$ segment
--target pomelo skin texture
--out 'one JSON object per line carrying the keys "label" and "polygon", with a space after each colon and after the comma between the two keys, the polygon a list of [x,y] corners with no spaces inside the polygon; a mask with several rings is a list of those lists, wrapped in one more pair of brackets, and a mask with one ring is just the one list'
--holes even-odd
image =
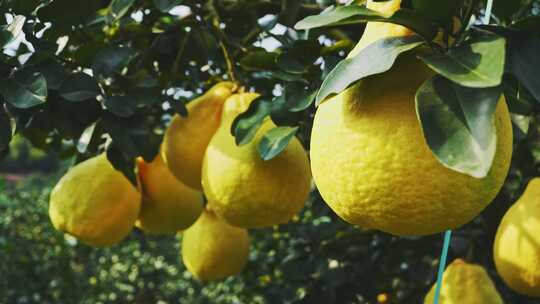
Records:
{"label": "pomelo skin texture", "polygon": [[120,171],[115,170],[107,159],[105,153],[80,163],[69,170],[60,180],[52,191],[50,200],[49,211],[50,219],[56,229],[72,235],[85,244],[97,247],[114,245],[127,236],[132,229],[139,213],[141,201],[141,194]]}
{"label": "pomelo skin texture", "polygon": [[311,177],[307,155],[299,141],[295,137],[291,140],[282,152],[274,158],[266,161],[262,160],[258,152],[257,147],[264,134],[275,126],[271,120],[267,119],[250,142],[242,146],[237,146],[230,130],[234,119],[248,108],[250,103],[259,95],[254,93],[244,93],[231,96],[224,105],[222,124],[208,146],[203,165],[203,189],[210,205],[217,214],[231,224],[239,227],[250,228],[265,227],[288,222],[303,206],[309,194],[311,185]]}
{"label": "pomelo skin texture", "polygon": [[[503,304],[503,300],[497,291],[494,284],[485,269],[481,265],[470,264],[458,259],[449,265],[443,274],[443,279],[440,293],[439,304]],[[425,298],[424,304],[433,304],[436,286],[435,283]]]}
{"label": "pomelo skin texture", "polygon": [[189,228],[183,233],[182,246],[182,256],[184,264],[190,273],[198,280],[203,281],[219,280],[240,273],[244,268],[247,263],[249,255],[249,238],[247,230],[229,225],[209,210],[205,210],[193,226]]}
{"label": "pomelo skin texture", "polygon": [[497,271],[505,283],[512,289],[521,294],[529,296],[540,297],[540,186],[540,178],[534,178],[529,183],[525,191],[521,197],[507,212],[504,216],[498,228],[495,239],[493,252],[495,264]]}
{"label": "pomelo skin texture", "polygon": [[[492,201],[502,186],[509,169],[512,151],[512,127],[506,103],[501,97],[494,118],[497,135],[496,153],[491,169],[486,177],[479,179],[454,171],[442,165],[435,157],[427,145],[415,109],[415,93],[422,83],[435,74],[410,51],[400,55],[390,71],[366,78],[337,95],[319,105],[314,120],[311,139],[311,168],[315,183],[325,202],[342,218],[348,222],[362,227],[376,229],[396,235],[429,235],[458,227],[470,221]],[[373,33],[366,32],[359,43],[364,44],[364,36],[372,40],[378,29],[375,23],[367,26]],[[386,25],[379,37],[383,38],[390,33],[403,33],[401,27],[392,32]],[[380,3],[390,5],[400,1],[389,1]],[[375,4],[370,1],[367,6]]]}
{"label": "pomelo skin texture", "polygon": [[156,234],[173,234],[180,230],[186,229],[193,224],[200,215],[203,209],[203,204],[204,200],[201,192],[188,187],[178,180],[169,170],[159,154],[152,163],[146,163],[143,159],[138,159],[139,178],[141,182],[143,197],[141,209],[136,225],[147,233]]}
{"label": "pomelo skin texture", "polygon": [[201,190],[201,171],[204,154],[207,146],[215,132],[219,128],[223,104],[228,97],[236,90],[236,85],[231,82],[221,82],[215,85],[204,94],[196,99],[187,104],[188,117],[183,117],[175,115],[166,131],[163,142],[162,149],[162,155],[165,162],[173,174],[175,176],[186,185],[197,190]]}

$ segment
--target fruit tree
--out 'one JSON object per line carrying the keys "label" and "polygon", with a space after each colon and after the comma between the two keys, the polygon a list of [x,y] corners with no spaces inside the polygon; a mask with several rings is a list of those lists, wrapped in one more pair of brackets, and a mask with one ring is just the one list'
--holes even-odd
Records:
{"label": "fruit tree", "polygon": [[[93,253],[102,261],[109,255],[123,256],[127,249],[177,251],[185,274],[174,283],[164,274],[121,282],[113,296],[79,297],[75,270],[64,276],[50,270],[41,273],[65,287],[53,293],[37,287],[27,296],[15,274],[21,248],[11,244],[22,235],[0,219],[0,242],[1,276],[8,274],[0,286],[0,301],[19,303],[107,302],[266,303],[540,303],[540,168],[540,0],[372,0],[342,1],[312,0],[110,0],[88,1],[50,0],[0,0],[0,135],[0,157],[12,156],[15,141],[26,140],[35,148],[69,162],[70,168],[54,179],[55,187],[40,186],[47,203],[34,211],[47,216],[47,229],[57,229],[53,259],[69,258],[80,270]],[[106,275],[88,275],[90,284],[108,294]],[[17,201],[17,188],[3,187],[0,201]],[[59,236],[86,254],[63,253]],[[5,214],[26,207],[10,202]],[[136,269],[137,259],[128,261],[122,269]],[[34,255],[30,263],[41,263],[41,256]],[[167,286],[156,292],[154,282]],[[160,241],[168,236],[175,246]]]}

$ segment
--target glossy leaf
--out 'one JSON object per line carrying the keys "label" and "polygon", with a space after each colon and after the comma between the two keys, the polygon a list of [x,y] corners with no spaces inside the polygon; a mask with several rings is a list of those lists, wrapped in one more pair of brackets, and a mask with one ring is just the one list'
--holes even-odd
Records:
{"label": "glossy leaf", "polygon": [[408,9],[400,9],[390,16],[386,16],[375,11],[369,9],[364,6],[354,5],[347,6],[340,6],[333,10],[324,12],[318,15],[309,16],[301,20],[295,25],[295,29],[299,30],[303,30],[322,27],[362,23],[370,21],[385,22],[402,25],[411,29],[424,38],[430,40],[437,34],[437,27],[415,11]]}
{"label": "glossy leaf", "polygon": [[120,145],[113,141],[108,147],[106,152],[107,158],[112,165],[116,170],[121,172],[135,187],[138,187],[137,177],[135,173],[135,158],[127,158],[122,154],[121,150]]}
{"label": "glossy leaf", "polygon": [[249,53],[241,59],[239,63],[244,69],[249,70],[270,70],[276,68],[276,59],[278,54],[274,52],[268,52],[264,50],[257,50]]}
{"label": "glossy leaf", "polygon": [[97,53],[93,61],[92,66],[92,70],[94,71],[95,75],[99,74],[108,75],[114,72],[120,73],[125,66],[134,58],[137,52],[132,48],[128,47],[124,47],[112,46],[113,47],[106,48]]}
{"label": "glossy leaf", "polygon": [[538,53],[540,49],[540,36],[536,35],[519,35],[521,36],[516,36],[509,42],[509,70],[527,89],[535,98],[538,101],[540,101],[540,57]]}
{"label": "glossy leaf", "polygon": [[316,102],[317,105],[331,95],[340,93],[349,86],[363,78],[376,74],[382,73],[390,69],[398,56],[402,53],[410,50],[418,46],[424,42],[417,36],[412,36],[403,38],[389,38],[379,40],[371,44],[358,53],[356,56],[342,60],[328,75],[321,86],[317,95]]}
{"label": "glossy leaf", "polygon": [[231,126],[231,134],[235,137],[235,141],[238,146],[244,145],[251,141],[266,117],[272,113],[272,102],[262,98],[259,98],[251,103],[248,109],[236,117]]}
{"label": "glossy leaf", "polygon": [[436,1],[426,0],[412,0],[413,8],[418,11],[428,18],[432,19],[442,25],[446,25],[450,21],[452,16],[455,16],[457,10],[463,2],[463,0],[440,0]]}
{"label": "glossy leaf", "polygon": [[25,22],[25,17],[21,15],[18,15],[13,18],[12,22],[8,25],[2,26],[0,28],[0,49],[4,48],[6,45],[10,43],[22,32],[22,28]]}
{"label": "glossy leaf", "polygon": [[303,111],[311,105],[315,99],[318,90],[309,91],[305,85],[303,85],[297,82],[293,82],[286,86],[283,93],[285,97],[286,106],[288,110],[292,112],[296,112]]}
{"label": "glossy leaf", "polygon": [[451,80],[463,86],[478,88],[498,86],[501,82],[505,64],[505,38],[491,34],[483,34],[468,40],[455,48],[451,48],[447,53],[420,57],[424,62],[434,70]]}
{"label": "glossy leaf", "polygon": [[86,100],[97,97],[101,92],[98,84],[95,79],[88,75],[84,73],[77,73],[73,74],[63,82],[61,86],[59,91],[61,96],[66,99],[70,101],[77,102]]}
{"label": "glossy leaf", "polygon": [[453,170],[481,179],[487,175],[491,167],[496,151],[496,132],[494,124],[494,114],[501,93],[499,87],[479,89],[463,87],[441,76],[437,75],[424,83],[416,93],[416,109],[426,141],[436,158],[445,166]]}
{"label": "glossy leaf", "polygon": [[135,1],[136,0],[112,0],[109,7],[112,19],[117,20],[123,17],[128,11]]}
{"label": "glossy leaf", "polygon": [[136,111],[136,100],[127,96],[110,96],[105,98],[104,103],[107,109],[112,113],[118,116],[123,117],[129,117],[133,115]]}
{"label": "glossy leaf", "polygon": [[276,127],[276,128],[269,130],[262,138],[258,146],[258,152],[262,159],[266,161],[271,159],[275,157],[284,150],[290,141],[294,136],[298,130],[298,127]]}
{"label": "glossy leaf", "polygon": [[155,6],[162,12],[168,12],[175,7],[179,5],[184,1],[182,0],[153,0]]}
{"label": "glossy leaf", "polygon": [[47,84],[45,79],[41,73],[33,73],[26,71],[22,71],[18,73],[11,79],[0,81],[0,92],[8,102],[17,108],[24,109],[29,108],[44,103],[47,97]]}

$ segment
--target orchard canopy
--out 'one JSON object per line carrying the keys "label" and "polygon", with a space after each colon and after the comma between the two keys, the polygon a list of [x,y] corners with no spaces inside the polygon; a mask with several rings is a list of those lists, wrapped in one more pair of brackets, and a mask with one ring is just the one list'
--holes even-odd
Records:
{"label": "orchard canopy", "polygon": [[0,0],[0,235],[0,302],[10,303],[465,303],[540,303],[540,175],[540,0],[308,0],[302,1],[282,0]]}

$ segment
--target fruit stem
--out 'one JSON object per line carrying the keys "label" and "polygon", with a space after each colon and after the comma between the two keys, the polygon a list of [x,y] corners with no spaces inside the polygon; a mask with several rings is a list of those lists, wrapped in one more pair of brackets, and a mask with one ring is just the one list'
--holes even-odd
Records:
{"label": "fruit stem", "polygon": [[440,260],[437,279],[437,283],[434,298],[434,304],[438,304],[439,302],[440,289],[441,289],[443,273],[445,268],[447,257],[449,247],[451,238],[452,231],[451,230],[447,230],[444,235],[444,242]]}

